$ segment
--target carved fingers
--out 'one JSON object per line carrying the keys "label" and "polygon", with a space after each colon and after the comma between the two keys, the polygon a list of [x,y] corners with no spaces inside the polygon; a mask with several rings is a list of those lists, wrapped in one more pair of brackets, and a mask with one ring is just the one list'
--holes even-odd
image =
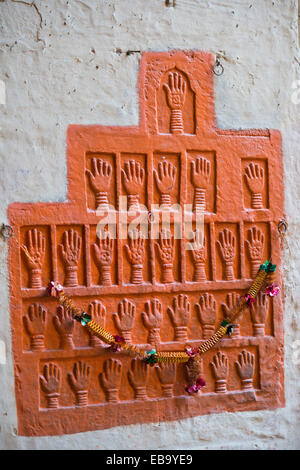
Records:
{"label": "carved fingers", "polygon": [[103,367],[103,371],[100,375],[100,378],[103,388],[107,391],[119,390],[121,379],[122,363],[118,360],[110,358],[104,362]]}
{"label": "carved fingers", "polygon": [[220,351],[214,356],[214,357],[212,362],[210,364],[212,368],[216,380],[226,380],[228,375],[229,368],[229,364],[227,356]]}
{"label": "carved fingers", "polygon": [[140,195],[143,185],[145,177],[145,171],[142,167],[140,162],[134,160],[130,160],[125,163],[124,167],[121,171],[123,184],[127,193],[131,195]]}
{"label": "carved fingers", "polygon": [[158,170],[154,170],[154,173],[157,186],[161,194],[170,194],[175,186],[177,168],[172,163],[165,160],[158,163]]}
{"label": "carved fingers", "polygon": [[128,258],[131,264],[136,265],[141,265],[143,264],[145,249],[145,238],[142,232],[138,230],[131,230],[133,231],[129,231],[128,236],[129,237],[128,244],[125,245],[127,252]]}
{"label": "carved fingers", "polygon": [[255,356],[251,352],[244,350],[239,354],[238,359],[235,363],[240,377],[243,380],[252,380],[254,374],[255,362]]}
{"label": "carved fingers", "polygon": [[46,318],[47,312],[46,308],[41,305],[36,303],[30,305],[28,310],[28,314],[24,316],[24,320],[26,328],[28,332],[31,336],[40,335],[44,336],[46,322]]}
{"label": "carved fingers", "polygon": [[193,184],[195,188],[204,189],[206,189],[208,185],[210,176],[211,174],[211,162],[203,157],[199,157],[197,158],[191,162],[191,174],[192,184]]}
{"label": "carved fingers", "polygon": [[208,293],[206,293],[201,296],[198,304],[196,304],[196,307],[198,311],[199,320],[202,325],[212,325],[214,326],[216,322],[217,308],[216,301],[213,295]]}
{"label": "carved fingers", "polygon": [[61,383],[61,368],[54,363],[52,362],[48,362],[50,363],[45,364],[43,371],[43,375],[40,375],[40,380],[41,386],[45,394],[48,394],[59,393],[59,391]]}
{"label": "carved fingers", "polygon": [[91,171],[87,169],[86,172],[89,178],[90,184],[94,192],[102,192],[107,193],[110,186],[112,173],[112,169],[111,165],[107,162],[99,158],[92,158],[91,163]]}
{"label": "carved fingers", "polygon": [[32,229],[27,232],[27,245],[22,245],[24,250],[29,267],[41,269],[43,263],[46,247],[46,242],[45,238],[42,233],[42,232],[36,229]]}
{"label": "carved fingers", "polygon": [[145,310],[142,314],[143,323],[147,329],[160,328],[162,321],[162,306],[159,300],[155,298],[150,301],[145,302]]}
{"label": "carved fingers", "polygon": [[185,101],[186,91],[186,82],[182,74],[175,72],[170,72],[168,76],[168,83],[164,84],[163,86],[167,94],[168,105],[172,109],[182,109]]}
{"label": "carved fingers", "polygon": [[172,322],[174,326],[187,326],[189,322],[190,318],[190,303],[187,296],[183,294],[179,294],[179,295],[173,298],[173,308],[169,307],[168,308],[168,313]]}
{"label": "carved fingers", "polygon": [[133,327],[135,316],[136,308],[134,303],[129,300],[125,298],[124,300],[119,303],[118,309],[118,313],[114,313],[113,316],[116,327],[122,334],[126,340],[130,341],[130,333]]}
{"label": "carved fingers", "polygon": [[[77,268],[81,251],[81,246],[82,240],[79,234],[74,229],[70,229],[65,231],[63,235],[63,242],[59,245],[63,260],[67,269]],[[65,281],[65,284],[68,285],[67,282],[69,281]]]}

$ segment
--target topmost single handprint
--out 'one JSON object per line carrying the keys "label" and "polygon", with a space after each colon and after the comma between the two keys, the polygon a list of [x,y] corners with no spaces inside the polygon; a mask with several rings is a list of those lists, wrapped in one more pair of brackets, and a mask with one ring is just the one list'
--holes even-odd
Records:
{"label": "topmost single handprint", "polygon": [[167,97],[168,105],[171,110],[171,118],[170,129],[172,134],[183,134],[184,132],[183,118],[182,111],[184,106],[186,95],[186,81],[183,76],[183,75],[177,72],[170,72],[168,76],[169,81],[168,85],[166,82],[163,86],[166,91]]}

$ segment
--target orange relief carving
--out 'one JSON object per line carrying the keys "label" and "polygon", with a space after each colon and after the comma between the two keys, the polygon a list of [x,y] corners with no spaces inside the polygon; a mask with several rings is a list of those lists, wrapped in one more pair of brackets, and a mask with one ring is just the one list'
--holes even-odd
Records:
{"label": "orange relief carving", "polygon": [[[271,298],[261,291],[253,304],[236,319],[231,332],[204,354],[186,363],[158,363],[152,368],[126,348],[130,342],[138,351],[184,351],[188,346],[190,353],[209,339],[246,293],[262,263],[272,257],[272,263],[280,266],[281,250],[277,227],[284,214],[283,176],[280,132],[272,130],[225,130],[216,128],[214,107],[213,56],[203,52],[146,53],[142,56],[139,82],[140,98],[140,127],[114,127],[70,125],[67,132],[68,199],[62,203],[15,203],[9,206],[8,215],[16,236],[10,239],[11,317],[19,435],[50,435],[81,432],[129,424],[178,419],[213,413],[277,408],[284,405],[283,366],[283,308],[281,295]],[[118,341],[112,348],[74,320],[68,306],[58,305],[56,299],[47,295],[46,287],[50,280],[58,281],[81,312],[87,312],[98,325],[108,330]],[[195,373],[207,383],[194,397],[185,392],[193,383]],[[124,349],[118,352],[118,342],[125,342]],[[281,286],[280,268],[275,282]]]}

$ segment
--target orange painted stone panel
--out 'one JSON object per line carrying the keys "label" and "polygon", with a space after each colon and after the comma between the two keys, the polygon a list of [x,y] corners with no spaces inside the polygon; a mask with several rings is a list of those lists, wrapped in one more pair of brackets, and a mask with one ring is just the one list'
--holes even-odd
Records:
{"label": "orange painted stone panel", "polygon": [[[206,387],[192,397],[185,392],[186,372],[183,364],[153,368],[122,353],[115,353],[73,320],[69,312],[46,295],[46,286],[51,279],[59,281],[78,306],[111,332],[147,349],[184,350],[186,343],[196,347],[209,337],[250,284],[262,261],[270,258],[280,266],[281,254],[277,225],[284,216],[283,170],[280,132],[272,130],[222,130],[217,128],[215,120],[213,84],[213,56],[203,52],[145,53],[142,57],[139,76],[140,122],[138,127],[114,127],[70,125],[67,134],[68,199],[66,203],[13,203],[8,208],[9,219],[17,237],[10,239],[11,316],[19,435],[53,435],[101,429],[119,425],[172,420],[212,413],[267,409],[284,406],[283,361],[283,294],[271,299],[260,293],[251,310],[245,312],[230,337],[226,337],[201,358]],[[116,222],[116,237],[101,238],[108,226],[102,217],[112,217]],[[168,231],[163,228],[154,205],[162,207],[171,219]],[[178,217],[182,216],[185,204],[191,226],[178,228]],[[196,223],[196,214],[204,210],[204,230],[200,232]],[[133,225],[137,210],[140,215],[140,225]],[[194,250],[186,250],[187,242],[194,241]],[[276,281],[282,285],[280,267]],[[26,246],[28,256],[19,246]]]}

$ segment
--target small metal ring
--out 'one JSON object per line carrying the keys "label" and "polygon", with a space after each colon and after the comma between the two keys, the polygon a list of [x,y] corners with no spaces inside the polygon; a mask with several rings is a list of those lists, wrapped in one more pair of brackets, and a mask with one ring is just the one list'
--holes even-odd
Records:
{"label": "small metal ring", "polygon": [[285,234],[287,231],[288,227],[288,223],[284,220],[280,220],[278,224],[278,232],[281,234]]}
{"label": "small metal ring", "polygon": [[151,225],[155,220],[155,217],[152,211],[151,211],[149,212],[148,213],[148,221]]}
{"label": "small metal ring", "polygon": [[216,61],[213,67],[213,73],[218,76],[222,75],[224,72],[224,67],[219,60],[220,59],[216,59]]}
{"label": "small metal ring", "polygon": [[14,235],[14,231],[12,227],[3,223],[1,228],[1,232],[0,232],[2,236],[5,240],[7,240],[12,236]]}

